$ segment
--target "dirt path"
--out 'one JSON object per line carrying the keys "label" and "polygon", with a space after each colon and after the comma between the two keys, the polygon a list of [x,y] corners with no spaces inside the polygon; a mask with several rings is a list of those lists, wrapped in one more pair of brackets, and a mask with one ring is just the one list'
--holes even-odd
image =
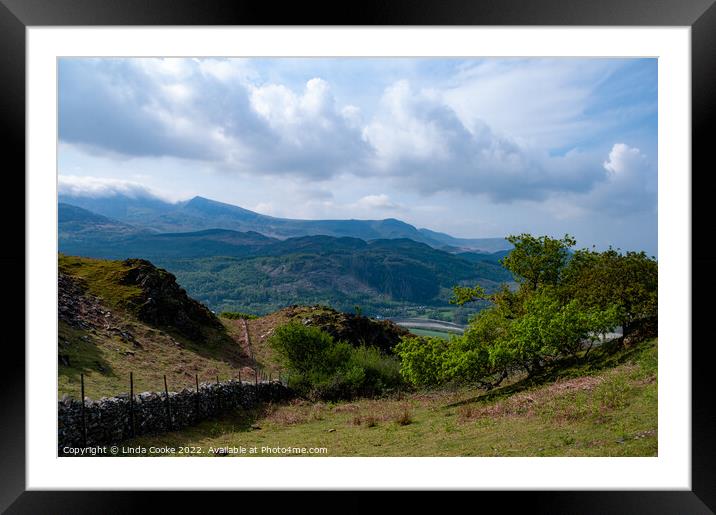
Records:
{"label": "dirt path", "polygon": [[244,319],[239,320],[241,328],[241,342],[242,348],[246,354],[251,360],[255,362],[252,348],[251,341],[248,329],[248,322]]}
{"label": "dirt path", "polygon": [[[239,372],[242,380],[253,382],[256,380],[256,376],[261,367],[258,364],[255,359],[249,331],[247,321],[242,319],[237,320],[233,320],[229,322],[230,334],[235,343],[239,346],[244,357],[244,365],[239,368]],[[259,381],[263,380],[260,376]]]}

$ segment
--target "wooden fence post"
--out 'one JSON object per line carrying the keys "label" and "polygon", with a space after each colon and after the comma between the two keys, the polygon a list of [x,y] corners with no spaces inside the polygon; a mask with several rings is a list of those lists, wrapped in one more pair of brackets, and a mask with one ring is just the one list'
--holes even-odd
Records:
{"label": "wooden fence post", "polygon": [[136,437],[136,430],[134,410],[134,397],[133,376],[133,372],[130,372],[130,418],[132,437]]}
{"label": "wooden fence post", "polygon": [[170,402],[168,393],[168,389],[166,375],[163,376],[164,380],[165,392],[167,411],[168,420],[168,424],[169,430],[172,430],[172,418]]}
{"label": "wooden fence post", "polygon": [[82,424],[83,442],[83,446],[87,447],[87,429],[86,425],[85,404],[85,395],[84,380],[84,376],[81,372],[80,376],[81,382],[81,414]]}

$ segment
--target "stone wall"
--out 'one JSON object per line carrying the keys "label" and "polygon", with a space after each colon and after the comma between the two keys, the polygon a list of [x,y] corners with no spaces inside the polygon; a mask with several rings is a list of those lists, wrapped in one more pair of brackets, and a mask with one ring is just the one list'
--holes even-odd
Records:
{"label": "stone wall", "polygon": [[134,428],[130,411],[130,394],[96,400],[85,399],[85,423],[87,430],[87,442],[83,441],[82,406],[80,400],[64,399],[58,402],[58,454],[63,455],[63,447],[82,447],[117,443],[134,435],[155,434],[178,429],[195,424],[202,420],[220,415],[232,410],[251,408],[267,402],[274,402],[288,399],[294,396],[288,387],[278,382],[247,383],[232,380],[227,382],[200,384],[198,393],[195,389],[184,389],[178,392],[169,392],[168,397],[163,393],[147,392],[136,395],[133,408]]}

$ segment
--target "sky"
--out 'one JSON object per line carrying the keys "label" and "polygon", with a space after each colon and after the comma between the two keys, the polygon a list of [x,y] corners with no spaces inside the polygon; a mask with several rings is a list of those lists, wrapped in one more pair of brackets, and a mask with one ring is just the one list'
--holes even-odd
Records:
{"label": "sky", "polygon": [[560,237],[567,233],[577,237],[578,247],[617,248],[657,254],[657,59],[495,58],[270,58],[252,59],[66,58],[59,60],[59,192],[93,196],[124,194],[161,197],[172,202],[202,196],[274,216],[309,219],[395,219],[460,237],[497,237],[525,232]]}

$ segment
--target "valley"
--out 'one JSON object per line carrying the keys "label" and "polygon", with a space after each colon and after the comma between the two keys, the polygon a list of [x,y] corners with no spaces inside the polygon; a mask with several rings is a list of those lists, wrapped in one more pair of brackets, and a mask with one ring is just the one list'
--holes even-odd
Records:
{"label": "valley", "polygon": [[472,252],[457,254],[435,248],[425,243],[402,237],[366,240],[355,237],[318,235],[279,239],[252,231],[244,232],[227,229],[208,229],[191,232],[162,233],[134,226],[79,207],[61,203],[59,207],[59,248],[61,253],[106,259],[145,258],[173,273],[192,296],[217,313],[224,311],[240,311],[263,315],[292,304],[326,304],[343,311],[359,311],[370,316],[393,317],[430,317],[463,324],[480,306],[464,308],[448,304],[453,286],[478,284],[492,292],[501,282],[509,282],[513,279],[493,254]]}

